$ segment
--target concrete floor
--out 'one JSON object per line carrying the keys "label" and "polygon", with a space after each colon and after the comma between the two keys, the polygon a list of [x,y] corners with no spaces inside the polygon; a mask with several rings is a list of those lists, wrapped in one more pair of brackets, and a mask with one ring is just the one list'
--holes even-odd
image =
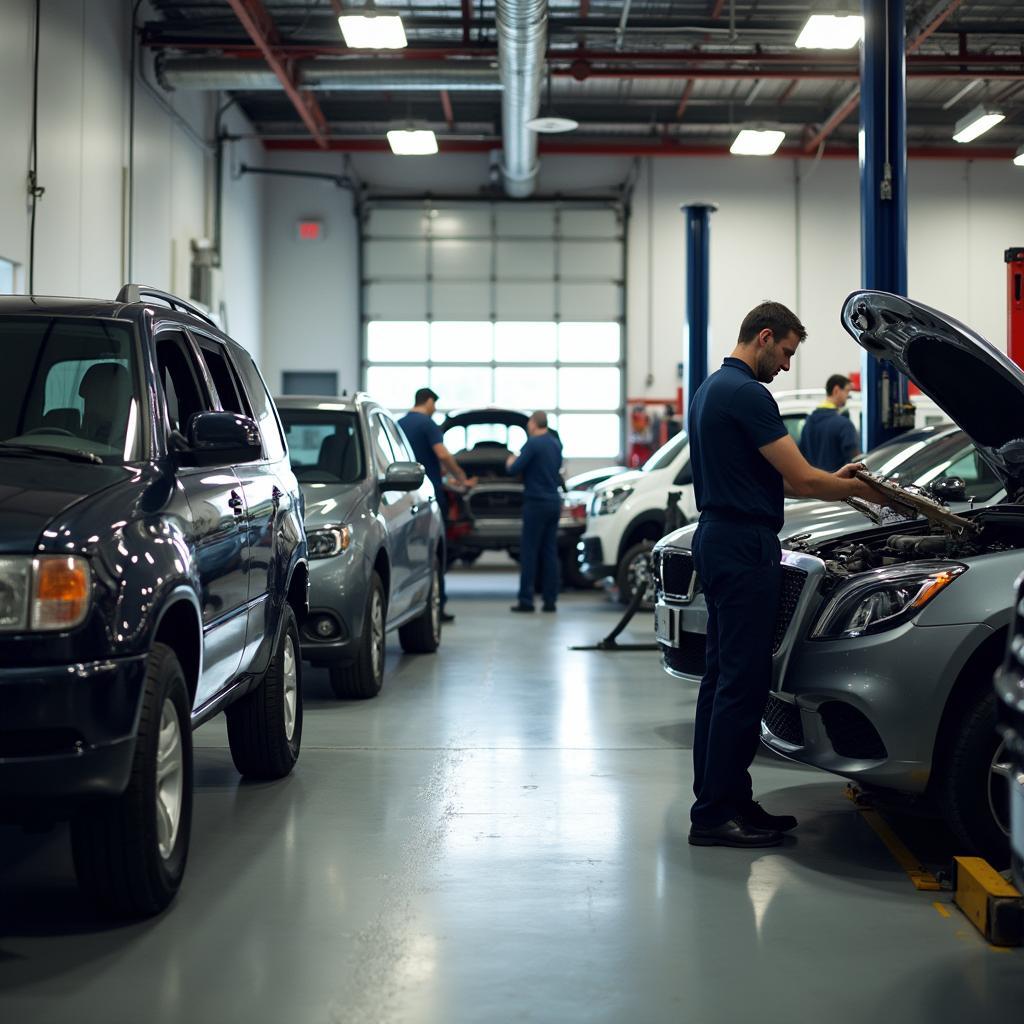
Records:
{"label": "concrete floor", "polygon": [[[686,842],[694,693],[661,672],[656,654],[570,653],[567,645],[595,641],[615,623],[619,610],[598,593],[565,595],[558,615],[512,616],[507,610],[516,586],[510,564],[496,563],[450,576],[455,626],[447,629],[438,656],[403,657],[391,643],[384,692],[372,702],[341,704],[331,698],[324,674],[307,669],[305,733],[300,763],[292,777],[277,784],[241,785],[230,761],[221,719],[197,733],[197,788],[192,848],[184,888],[168,913],[147,923],[115,927],[96,920],[75,890],[64,829],[38,837],[0,830],[0,1022],[14,1024],[157,1022],[281,1024],[428,1022],[694,1022],[858,1022],[1020,1021],[1024,1003],[1024,953],[991,950],[941,894],[948,917],[913,887],[845,798],[835,778],[766,758],[755,765],[757,785],[769,809],[797,813],[803,825],[782,849],[757,852],[690,848]],[[633,639],[649,639],[649,617],[638,622]]]}

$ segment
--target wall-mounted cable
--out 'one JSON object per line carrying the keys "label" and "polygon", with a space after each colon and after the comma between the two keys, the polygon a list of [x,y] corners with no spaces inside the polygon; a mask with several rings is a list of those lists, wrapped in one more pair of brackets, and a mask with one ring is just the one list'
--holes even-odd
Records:
{"label": "wall-mounted cable", "polygon": [[34,22],[34,41],[31,133],[27,185],[30,213],[28,275],[28,291],[31,296],[35,293],[35,246],[37,205],[46,190],[38,184],[38,109],[41,0],[36,0]]}

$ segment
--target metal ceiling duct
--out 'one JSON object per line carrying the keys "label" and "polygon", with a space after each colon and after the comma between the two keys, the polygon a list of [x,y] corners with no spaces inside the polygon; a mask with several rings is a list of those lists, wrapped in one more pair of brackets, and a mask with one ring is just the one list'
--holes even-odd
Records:
{"label": "metal ceiling duct", "polygon": [[547,0],[496,0],[496,20],[500,79],[503,87],[502,106],[503,161],[502,176],[506,193],[513,198],[527,198],[534,190],[539,169],[537,135],[526,127],[526,122],[539,114],[545,60],[548,14]]}
{"label": "metal ceiling duct", "polygon": [[[295,69],[298,86],[313,91],[391,92],[430,91],[467,92],[497,92],[503,88],[497,70],[479,64],[461,67],[448,63],[429,64],[381,60],[320,59],[297,61]],[[157,59],[156,70],[158,80],[165,89],[196,90],[279,91],[283,87],[274,72],[262,60],[200,57],[161,57]]]}

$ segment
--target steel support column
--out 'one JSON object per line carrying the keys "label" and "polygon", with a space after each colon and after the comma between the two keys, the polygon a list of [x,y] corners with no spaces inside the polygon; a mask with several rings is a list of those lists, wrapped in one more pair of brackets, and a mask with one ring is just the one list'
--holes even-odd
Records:
{"label": "steel support column", "polygon": [[682,205],[682,209],[686,217],[686,336],[684,358],[684,416],[688,415],[689,406],[696,391],[708,376],[709,362],[709,255],[710,216],[718,208],[716,204],[703,202]]}
{"label": "steel support column", "polygon": [[[905,295],[907,292],[906,109],[905,20],[904,0],[861,0],[866,30],[861,52],[860,155],[862,286]],[[877,360],[865,352],[862,357],[862,445],[865,452],[913,425],[913,410],[908,405],[906,380],[899,375],[891,363]]]}

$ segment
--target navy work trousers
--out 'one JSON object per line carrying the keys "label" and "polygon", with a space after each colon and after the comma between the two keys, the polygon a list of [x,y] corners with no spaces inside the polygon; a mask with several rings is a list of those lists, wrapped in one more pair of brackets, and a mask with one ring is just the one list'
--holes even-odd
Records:
{"label": "navy work trousers", "polygon": [[742,813],[753,797],[749,768],[757,751],[761,719],[770,689],[772,670],[772,650],[781,589],[781,550],[777,535],[767,527],[754,524],[701,521],[695,534],[693,545],[694,562],[707,604],[706,670],[698,693],[693,751],[695,800],[690,817],[698,827],[715,827]]}
{"label": "navy work trousers", "polygon": [[560,498],[554,494],[551,499],[541,498],[525,498],[523,506],[523,520],[520,547],[520,582],[518,598],[520,604],[533,605],[535,581],[539,571],[544,605],[555,605],[560,587],[557,535],[561,506]]}

